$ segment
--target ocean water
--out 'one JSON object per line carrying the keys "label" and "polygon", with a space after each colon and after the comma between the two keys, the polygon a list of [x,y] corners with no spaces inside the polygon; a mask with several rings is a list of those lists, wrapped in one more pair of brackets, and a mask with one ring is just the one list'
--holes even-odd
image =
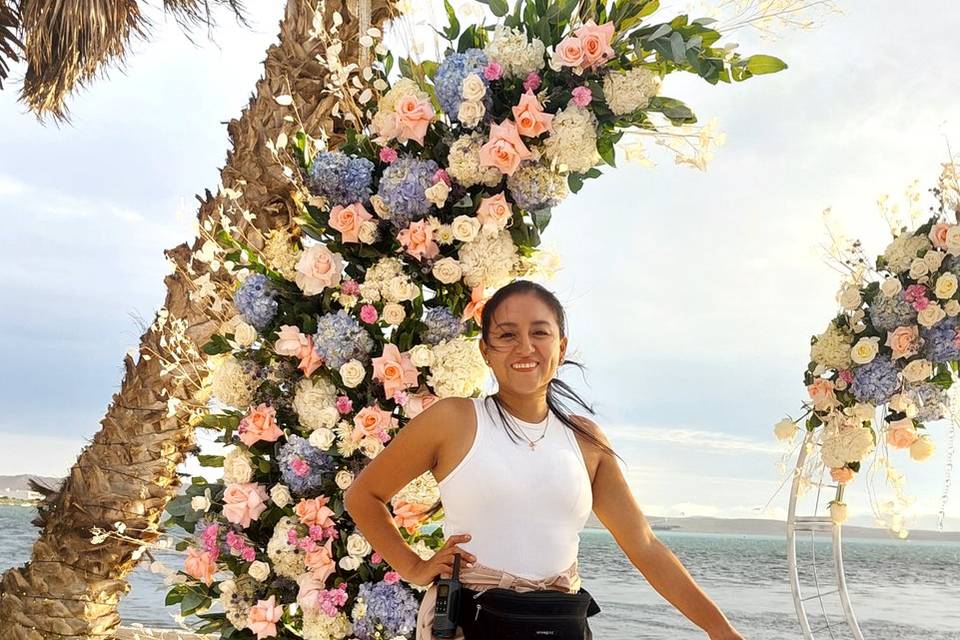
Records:
{"label": "ocean water", "polygon": [[[960,640],[960,543],[885,540],[877,541],[846,540],[843,550],[849,593],[866,639],[870,640]],[[707,594],[716,601],[747,640],[782,640],[801,637],[788,585],[785,539],[769,536],[680,533],[665,531],[657,534],[677,555]],[[585,530],[581,537],[580,568],[584,583],[603,610],[589,620],[596,639],[703,640],[706,636],[655,592],[628,560],[607,531]],[[144,563],[133,573],[131,593],[120,602],[124,622],[174,628],[175,609],[162,606],[166,589],[160,577],[148,572]],[[0,570],[26,562],[37,531],[29,524],[35,512],[29,508],[0,506]],[[829,543],[806,543],[800,548],[802,585],[811,585],[819,578],[824,593],[834,585]],[[843,621],[840,604],[835,594],[824,597],[823,611],[815,598],[806,603],[814,629],[829,620],[833,627],[816,635],[818,639],[852,638]],[[812,553],[817,555],[817,574],[810,570]],[[173,566],[177,560],[169,556],[160,558]]]}

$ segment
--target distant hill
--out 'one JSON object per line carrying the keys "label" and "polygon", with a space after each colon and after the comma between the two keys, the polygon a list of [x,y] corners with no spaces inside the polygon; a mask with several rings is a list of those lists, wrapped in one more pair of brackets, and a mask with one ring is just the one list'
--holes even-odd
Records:
{"label": "distant hill", "polygon": [[43,476],[22,474],[20,475],[12,475],[6,476],[0,475],[0,495],[9,496],[18,496],[30,489],[28,482],[31,478],[49,487],[56,487],[62,478]]}

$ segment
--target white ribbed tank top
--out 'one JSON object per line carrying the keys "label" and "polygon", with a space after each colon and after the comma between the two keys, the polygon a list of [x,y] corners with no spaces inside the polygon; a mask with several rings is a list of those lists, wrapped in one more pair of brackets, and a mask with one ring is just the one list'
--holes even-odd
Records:
{"label": "white ribbed tank top", "polygon": [[[581,450],[572,431],[550,411],[544,422],[537,424],[522,421],[507,413],[515,432],[521,429],[537,444],[533,451],[526,440],[513,441],[501,421],[493,399],[473,398],[477,421],[476,435],[470,449],[460,463],[438,484],[445,514],[444,531],[446,536],[469,532],[473,539],[458,546],[475,555],[478,563],[528,578],[541,579],[563,572],[577,559],[580,534],[592,510],[592,488]],[[546,435],[537,442],[545,424]]]}

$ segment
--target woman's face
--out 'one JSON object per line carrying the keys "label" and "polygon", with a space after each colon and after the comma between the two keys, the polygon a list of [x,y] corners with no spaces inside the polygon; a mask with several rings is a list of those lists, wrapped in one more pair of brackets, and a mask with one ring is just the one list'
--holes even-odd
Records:
{"label": "woman's face", "polygon": [[511,294],[501,304],[490,321],[488,342],[480,341],[481,352],[496,376],[500,389],[520,394],[528,394],[547,387],[564,358],[568,338],[561,336],[557,321],[550,307],[534,294]]}

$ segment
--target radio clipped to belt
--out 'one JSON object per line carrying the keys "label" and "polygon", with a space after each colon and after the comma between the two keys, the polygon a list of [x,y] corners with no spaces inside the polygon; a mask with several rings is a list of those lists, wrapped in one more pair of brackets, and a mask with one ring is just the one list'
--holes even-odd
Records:
{"label": "radio clipped to belt", "polygon": [[437,593],[432,630],[433,635],[437,638],[452,638],[456,635],[459,617],[462,588],[459,577],[461,557],[459,553],[454,556],[452,577],[439,579],[436,583]]}

